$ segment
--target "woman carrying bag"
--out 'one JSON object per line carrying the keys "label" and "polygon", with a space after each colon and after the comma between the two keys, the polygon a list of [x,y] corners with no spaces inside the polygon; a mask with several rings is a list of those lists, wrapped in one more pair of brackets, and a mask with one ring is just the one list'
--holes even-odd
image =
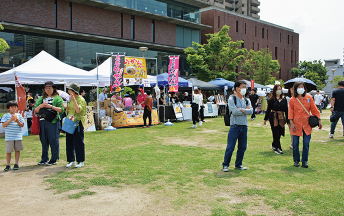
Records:
{"label": "woman carrying bag", "polygon": [[[66,152],[68,165],[67,163],[66,167],[68,168],[74,166],[77,168],[84,167],[85,156],[84,133],[84,127],[86,112],[86,104],[85,99],[81,96],[79,94],[80,87],[76,84],[72,83],[71,85],[67,87],[70,96],[70,100],[67,106],[67,118],[77,123],[73,134],[66,133]],[[78,164],[75,163],[75,154]]]}
{"label": "woman carrying bag", "polygon": [[[49,81],[45,83],[44,89],[43,96],[38,99],[35,106],[35,113],[40,115],[40,131],[39,135],[42,146],[42,153],[41,160],[37,165],[55,165],[59,159],[59,145],[60,121],[60,115],[57,113],[61,113],[64,111],[63,104],[63,99],[59,95],[53,82]],[[49,144],[51,149],[51,158],[49,162],[48,152],[49,150]]]}
{"label": "woman carrying bag", "polygon": [[291,127],[291,133],[293,136],[293,152],[294,166],[299,167],[300,158],[299,145],[299,137],[303,136],[303,147],[302,158],[301,163],[302,161],[302,167],[308,168],[308,161],[309,145],[311,138],[312,127],[309,123],[310,116],[309,112],[318,117],[319,121],[318,125],[320,130],[322,129],[322,124],[320,118],[320,114],[311,95],[305,93],[307,92],[305,83],[301,82],[295,82],[294,87],[294,96],[290,99],[289,104],[289,114],[288,116],[290,121]]}
{"label": "woman carrying bag", "polygon": [[272,149],[275,153],[279,154],[283,154],[281,145],[280,140],[281,136],[285,136],[285,123],[289,124],[288,115],[288,106],[287,101],[283,96],[282,89],[282,85],[278,84],[274,86],[271,98],[268,102],[268,106],[267,111],[265,115],[264,121],[264,125],[266,125],[266,120],[269,120],[273,136]]}

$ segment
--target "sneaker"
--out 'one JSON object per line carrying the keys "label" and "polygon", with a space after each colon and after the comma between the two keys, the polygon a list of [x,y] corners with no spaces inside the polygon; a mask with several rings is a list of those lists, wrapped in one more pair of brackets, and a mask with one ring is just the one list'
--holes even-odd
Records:
{"label": "sneaker", "polygon": [[202,125],[202,121],[199,122],[199,127],[203,126]]}
{"label": "sneaker", "polygon": [[191,126],[191,128],[198,128],[196,127],[198,126],[195,125]]}
{"label": "sneaker", "polygon": [[50,161],[46,163],[47,166],[56,165],[58,163],[55,161],[50,160]]}
{"label": "sneaker", "polygon": [[302,162],[302,166],[300,167],[307,168],[309,167],[307,162]]}
{"label": "sneaker", "polygon": [[4,171],[8,171],[12,169],[11,168],[10,165],[6,165],[5,169],[4,170]]}
{"label": "sneaker", "polygon": [[251,118],[251,121],[255,120],[253,119],[255,118]]}
{"label": "sneaker", "polygon": [[48,162],[46,161],[41,161],[37,164],[40,165],[44,165]]}
{"label": "sneaker", "polygon": [[76,166],[75,164],[75,168],[80,168],[84,166],[84,162],[79,162]]}
{"label": "sneaker", "polygon": [[271,145],[271,147],[272,151],[276,151],[277,149]]}
{"label": "sneaker", "polygon": [[204,120],[201,122],[206,122]]}
{"label": "sneaker", "polygon": [[72,167],[76,165],[76,163],[74,161],[69,163],[66,165],[66,168],[68,168]]}
{"label": "sneaker", "polygon": [[298,161],[297,160],[294,164],[295,167],[299,167],[300,165]]}
{"label": "sneaker", "polygon": [[283,154],[283,151],[279,148],[277,149],[276,149],[275,153],[279,154]]}
{"label": "sneaker", "polygon": [[229,171],[228,166],[223,166],[223,172],[228,172]]}
{"label": "sneaker", "polygon": [[[329,137],[330,138],[334,138],[334,134],[331,134],[330,132]],[[344,134],[343,135],[344,137]]]}
{"label": "sneaker", "polygon": [[241,164],[241,166],[235,167],[235,169],[246,170],[247,170],[247,167],[243,167]]}
{"label": "sneaker", "polygon": [[13,168],[13,170],[19,170],[19,168],[18,164],[15,164]]}

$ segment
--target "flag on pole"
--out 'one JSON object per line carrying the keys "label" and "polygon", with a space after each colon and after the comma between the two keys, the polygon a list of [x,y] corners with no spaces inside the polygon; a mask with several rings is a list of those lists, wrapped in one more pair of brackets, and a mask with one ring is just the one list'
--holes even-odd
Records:
{"label": "flag on pole", "polygon": [[18,113],[22,115],[24,118],[24,114],[26,107],[26,93],[24,88],[19,81],[16,75],[15,76],[15,85],[17,93],[18,110]]}
{"label": "flag on pole", "polygon": [[170,56],[169,59],[170,59],[168,71],[168,76],[169,92],[178,92],[178,85],[179,67],[179,56]]}

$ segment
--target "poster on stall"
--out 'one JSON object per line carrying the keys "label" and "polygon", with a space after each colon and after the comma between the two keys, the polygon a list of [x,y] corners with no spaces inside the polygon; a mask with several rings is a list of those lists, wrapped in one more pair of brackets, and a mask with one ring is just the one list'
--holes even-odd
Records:
{"label": "poster on stall", "polygon": [[110,92],[120,92],[124,90],[123,78],[124,64],[124,55],[112,55],[112,73],[110,79]]}
{"label": "poster on stall", "polygon": [[93,114],[92,106],[86,106],[86,113],[84,127],[84,132],[95,131],[96,131],[96,130]]}
{"label": "poster on stall", "polygon": [[183,107],[181,103],[177,103],[179,104],[173,104],[173,108],[175,113],[175,115],[177,119],[182,118],[183,118],[183,116],[182,111]]}
{"label": "poster on stall", "polygon": [[139,85],[143,84],[143,79],[146,79],[147,77],[146,59],[145,58],[125,57],[124,76],[124,85]]}
{"label": "poster on stall", "polygon": [[168,69],[168,76],[169,92],[178,92],[178,84],[179,66],[179,56],[171,56],[169,57],[170,61]]}

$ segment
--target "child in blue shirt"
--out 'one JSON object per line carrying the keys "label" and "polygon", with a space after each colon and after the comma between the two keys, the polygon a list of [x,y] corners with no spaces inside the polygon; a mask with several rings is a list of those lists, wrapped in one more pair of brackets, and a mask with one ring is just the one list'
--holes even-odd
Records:
{"label": "child in blue shirt", "polygon": [[15,152],[15,164],[13,168],[14,170],[18,170],[19,168],[18,163],[19,161],[20,151],[23,150],[22,135],[22,131],[21,127],[25,126],[24,125],[24,119],[21,115],[17,113],[18,109],[18,103],[15,101],[9,101],[7,104],[7,109],[11,112],[4,115],[1,120],[3,128],[5,128],[5,134],[6,154],[6,158],[7,164],[4,170],[7,171],[11,170],[10,164],[11,158],[11,154],[14,150]]}

